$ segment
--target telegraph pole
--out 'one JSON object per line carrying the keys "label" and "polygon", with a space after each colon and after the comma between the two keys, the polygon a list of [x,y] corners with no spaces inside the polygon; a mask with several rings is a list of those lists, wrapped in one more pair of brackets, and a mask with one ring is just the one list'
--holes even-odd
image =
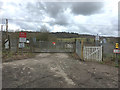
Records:
{"label": "telegraph pole", "polygon": [[6,39],[9,44],[8,45],[10,51],[10,36],[8,34],[8,19],[6,19]]}
{"label": "telegraph pole", "polygon": [[6,19],[6,37],[8,40],[8,19]]}

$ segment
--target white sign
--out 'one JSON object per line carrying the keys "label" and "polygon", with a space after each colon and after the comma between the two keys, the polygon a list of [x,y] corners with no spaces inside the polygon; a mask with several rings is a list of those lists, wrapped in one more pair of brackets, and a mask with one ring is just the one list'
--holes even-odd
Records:
{"label": "white sign", "polygon": [[26,42],[26,38],[19,38],[19,42]]}
{"label": "white sign", "polygon": [[24,48],[25,47],[24,43],[19,43],[19,48]]}
{"label": "white sign", "polygon": [[114,48],[113,53],[120,53],[120,49],[115,49]]}
{"label": "white sign", "polygon": [[101,45],[103,42],[104,41],[100,41]]}
{"label": "white sign", "polygon": [[9,42],[8,40],[5,44],[5,49],[9,49]]}
{"label": "white sign", "polygon": [[103,39],[103,42],[106,43],[106,39]]}

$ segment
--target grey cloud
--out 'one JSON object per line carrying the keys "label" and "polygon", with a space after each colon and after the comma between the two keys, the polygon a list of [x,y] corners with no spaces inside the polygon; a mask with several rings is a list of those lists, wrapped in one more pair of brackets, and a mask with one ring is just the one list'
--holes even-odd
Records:
{"label": "grey cloud", "polygon": [[69,17],[65,15],[62,13],[61,13],[56,17],[56,20],[55,24],[61,25],[65,26],[69,24]]}
{"label": "grey cloud", "polygon": [[68,4],[65,2],[47,2],[43,3],[45,4],[45,10],[44,8],[45,12],[49,15],[47,16],[51,16],[50,17],[55,19],[55,22],[50,22],[54,24],[52,25],[58,24],[56,25],[61,25],[65,26],[69,24],[68,23],[70,18],[63,13],[65,12],[68,7],[69,9],[69,4]]}
{"label": "grey cloud", "polygon": [[74,13],[72,14],[79,15],[91,15],[97,13],[99,13],[100,12],[102,7],[103,7],[103,3],[101,2],[45,2],[47,3],[43,3],[45,4],[45,8],[44,9],[47,14],[48,12],[48,15],[56,20],[56,21],[55,23],[59,25],[68,25],[70,17],[64,15],[64,13],[68,8],[71,9],[71,14]]}
{"label": "grey cloud", "polygon": [[26,7],[27,11],[31,14],[35,14],[33,15],[37,14],[35,15],[41,15],[44,8],[44,6],[40,3],[34,3],[28,2]]}
{"label": "grey cloud", "polygon": [[[26,3],[20,3],[16,5],[16,3],[10,3],[10,4],[15,6],[16,7],[22,8],[20,9],[22,10],[17,12],[19,13],[16,13],[15,17],[18,18],[24,18],[26,20],[39,20],[41,21],[44,17],[44,15],[47,15],[55,19],[55,22],[50,22],[52,23],[60,25],[64,25],[64,26],[69,24],[69,19],[71,18],[65,15],[64,14],[65,10],[68,8],[69,8],[73,11],[71,13],[77,14],[80,15],[78,14],[88,15],[96,13],[102,6],[102,4],[101,3],[87,2],[47,2],[43,3],[39,2],[28,2]],[[14,17],[11,14],[9,15],[12,17]],[[17,15],[18,14],[20,15]]]}
{"label": "grey cloud", "polygon": [[[55,25],[66,27],[67,27],[68,30],[66,31],[70,32],[87,33],[95,33],[96,35],[96,32],[106,33],[107,32],[107,29],[100,28],[98,27],[96,31],[92,29],[95,29],[93,28],[88,28],[90,27],[86,25],[86,26],[78,24],[75,25],[73,19],[73,23],[72,20],[73,18],[70,17],[70,15],[76,16],[79,15],[83,15],[88,17],[89,16],[97,13],[99,14],[104,6],[104,4],[99,2],[43,2],[45,3],[37,2],[22,2],[16,3],[12,2],[14,3],[8,3],[15,7],[16,8],[17,8],[15,12],[17,13],[10,13],[9,9],[8,8],[4,14],[3,13],[4,18],[8,17],[9,18],[13,18],[19,19],[23,18],[24,19],[23,21],[19,21],[19,20],[14,22],[10,21],[8,22],[11,23],[15,23],[15,24],[20,26],[22,30],[23,29],[24,29],[28,30],[26,29],[40,30],[40,29],[42,26],[42,22],[35,22],[38,21],[42,21],[44,18],[44,16],[48,16],[48,17],[56,19],[54,20],[49,23],[48,23],[50,27],[53,27]],[[109,23],[109,21],[114,25],[116,24],[116,20],[113,19],[108,21]],[[72,12],[68,13],[69,15],[63,13],[67,11],[65,10],[69,8],[71,11]],[[91,16],[90,19],[85,23],[91,23]],[[100,19],[96,19],[96,17],[92,17],[92,21],[94,19],[98,20]],[[111,30],[114,28],[108,28]],[[2,5],[1,2],[0,5]],[[0,17],[2,16],[1,14]],[[105,18],[104,16],[103,18]],[[27,23],[26,21],[27,19]],[[94,22],[93,24],[95,24]],[[106,31],[104,31],[105,29]],[[75,27],[72,27],[73,26]]]}
{"label": "grey cloud", "polygon": [[62,13],[65,9],[70,8],[71,8],[72,12],[73,13],[79,15],[79,14],[84,15],[89,15],[99,13],[104,5],[102,2],[48,2],[44,4],[46,4],[46,8],[47,12],[51,15],[49,16],[55,17],[60,13]]}
{"label": "grey cloud", "polygon": [[44,14],[44,9],[43,11],[44,7],[41,3],[37,2],[39,3],[29,3],[31,2],[27,3],[26,8],[26,12],[28,13],[28,17],[27,15],[26,19],[33,20],[41,20],[42,19]]}
{"label": "grey cloud", "polygon": [[76,4],[76,2],[72,4],[71,8],[73,13],[76,14],[88,15],[95,14],[100,12],[103,6],[103,3],[101,2],[82,2],[78,3],[78,1]]}
{"label": "grey cloud", "polygon": [[54,18],[57,17],[58,14],[63,12],[66,7],[64,2],[47,2],[45,3],[46,9],[45,7],[46,13],[47,13],[52,17]]}

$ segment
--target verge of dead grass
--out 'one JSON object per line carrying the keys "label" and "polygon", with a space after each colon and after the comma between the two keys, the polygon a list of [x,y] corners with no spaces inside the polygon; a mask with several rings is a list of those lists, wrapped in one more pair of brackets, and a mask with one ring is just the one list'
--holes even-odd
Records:
{"label": "verge of dead grass", "polygon": [[2,62],[7,62],[12,61],[25,59],[30,58],[34,58],[35,57],[35,53],[18,53],[8,52],[10,53],[6,52],[3,52],[2,55]]}

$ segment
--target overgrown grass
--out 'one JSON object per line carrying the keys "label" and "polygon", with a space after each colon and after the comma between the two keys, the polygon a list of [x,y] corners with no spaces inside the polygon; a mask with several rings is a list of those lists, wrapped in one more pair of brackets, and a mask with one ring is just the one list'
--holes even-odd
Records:
{"label": "overgrown grass", "polygon": [[115,54],[110,54],[102,56],[104,57],[103,60],[104,61],[100,64],[104,64],[112,66],[118,67],[119,64],[120,66],[120,56],[119,54],[117,58],[118,60],[118,66],[115,62],[116,58]]}
{"label": "overgrown grass", "polygon": [[[63,42],[67,41],[70,42],[74,42],[76,40],[74,39],[79,40],[83,40],[84,42],[88,42],[87,39],[88,38],[57,38],[58,41],[63,41]],[[91,37],[89,40],[90,43],[93,43],[94,41],[93,37],[92,39]]]}
{"label": "overgrown grass", "polygon": [[7,62],[12,61],[25,59],[30,58],[36,57],[34,56],[37,54],[33,53],[29,53],[31,52],[25,53],[21,53],[7,52],[3,52],[2,55],[2,62]]}
{"label": "overgrown grass", "polygon": [[[116,58],[115,55],[106,55],[104,58],[103,61],[101,61],[97,63],[104,64],[105,65],[113,66],[113,67],[119,67],[118,65],[120,65],[120,55],[118,55],[118,60],[119,62],[118,65],[115,63]],[[76,53],[71,53],[70,56],[77,60],[84,61],[84,60],[81,60],[81,58]],[[92,61],[92,62],[97,62],[97,61]],[[85,60],[86,61],[86,60]]]}

